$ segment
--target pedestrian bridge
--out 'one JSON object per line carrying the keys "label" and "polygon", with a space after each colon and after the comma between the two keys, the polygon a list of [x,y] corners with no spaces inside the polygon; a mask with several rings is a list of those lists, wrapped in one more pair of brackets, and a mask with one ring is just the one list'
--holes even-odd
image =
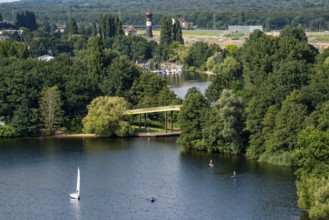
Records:
{"label": "pedestrian bridge", "polygon": [[147,130],[147,124],[146,120],[147,116],[147,113],[151,113],[164,112],[165,116],[165,126],[164,124],[165,129],[165,133],[167,133],[168,125],[168,121],[167,123],[168,118],[167,116],[167,112],[170,112],[170,119],[169,117],[170,123],[170,129],[172,134],[174,132],[173,127],[173,111],[179,111],[182,106],[183,105],[172,105],[170,106],[165,106],[148,108],[134,109],[126,110],[124,113],[124,115],[139,115],[139,128],[141,128],[141,115],[144,114],[144,129]]}
{"label": "pedestrian bridge", "polygon": [[126,115],[147,114],[146,113],[164,112],[179,111],[182,105],[172,105],[171,106],[167,106],[155,107],[147,108],[135,109],[127,110],[123,113]]}

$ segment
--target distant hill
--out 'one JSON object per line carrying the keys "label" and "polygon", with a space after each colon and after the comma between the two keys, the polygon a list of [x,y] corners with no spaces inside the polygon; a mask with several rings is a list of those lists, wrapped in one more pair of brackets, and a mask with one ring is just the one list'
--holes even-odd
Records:
{"label": "distant hill", "polygon": [[[329,29],[329,0],[127,0],[123,1],[113,0],[21,0],[23,1],[13,3],[15,11],[28,10],[35,12],[37,18],[41,20],[46,18],[53,22],[62,24],[66,22],[68,15],[77,19],[78,23],[90,23],[96,21],[101,14],[108,13],[119,14],[124,24],[145,24],[145,19],[144,15],[147,10],[151,10],[154,16],[153,24],[158,24],[163,16],[182,17],[191,22],[199,28],[204,28],[225,29],[229,25],[263,25],[267,30],[280,29],[287,25],[295,26],[301,25],[306,29],[321,30],[325,30]],[[11,17],[11,12],[12,8],[10,4],[2,4],[0,10],[4,17]]]}

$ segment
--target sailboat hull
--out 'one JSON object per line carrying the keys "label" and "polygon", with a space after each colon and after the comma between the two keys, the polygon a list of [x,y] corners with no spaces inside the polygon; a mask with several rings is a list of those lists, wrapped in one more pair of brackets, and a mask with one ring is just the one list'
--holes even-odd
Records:
{"label": "sailboat hull", "polygon": [[80,199],[80,195],[76,193],[71,193],[70,196],[70,198],[75,199]]}

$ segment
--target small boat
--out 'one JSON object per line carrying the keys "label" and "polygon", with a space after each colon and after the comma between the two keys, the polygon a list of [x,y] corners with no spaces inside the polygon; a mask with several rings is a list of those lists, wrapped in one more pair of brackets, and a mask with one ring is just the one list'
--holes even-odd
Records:
{"label": "small boat", "polygon": [[75,199],[80,199],[80,171],[78,166],[77,175],[77,179],[76,192],[70,194],[70,198]]}
{"label": "small boat", "polygon": [[212,162],[212,160],[210,160],[209,165],[211,167],[215,166],[214,165]]}

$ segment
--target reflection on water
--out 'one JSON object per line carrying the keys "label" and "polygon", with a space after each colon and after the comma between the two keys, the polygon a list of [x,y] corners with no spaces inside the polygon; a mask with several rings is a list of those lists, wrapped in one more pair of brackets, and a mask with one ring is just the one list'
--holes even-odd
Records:
{"label": "reflection on water", "polygon": [[76,199],[71,199],[70,197],[70,203],[72,208],[74,219],[81,219],[80,205],[79,203],[80,201]]}
{"label": "reflection on water", "polygon": [[175,93],[178,97],[183,98],[184,98],[189,88],[193,87],[197,87],[200,91],[200,92],[204,94],[207,88],[211,82],[213,76],[208,74],[193,72],[181,72],[183,73],[169,74],[164,74],[158,73],[167,80],[167,84]]}

